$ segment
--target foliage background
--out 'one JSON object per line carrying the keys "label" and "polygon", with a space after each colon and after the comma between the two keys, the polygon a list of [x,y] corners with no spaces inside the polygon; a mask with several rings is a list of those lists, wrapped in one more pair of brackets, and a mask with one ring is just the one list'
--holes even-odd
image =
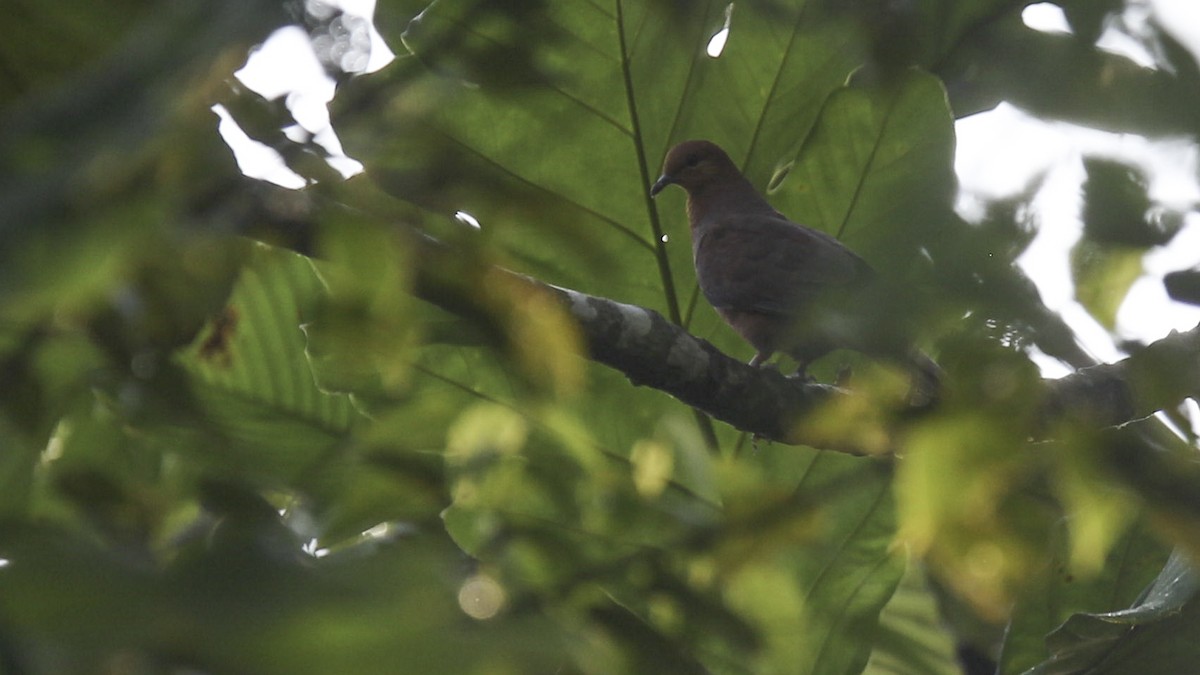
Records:
{"label": "foliage background", "polygon": [[[0,381],[0,671],[25,672],[807,672],[1172,672],[1195,659],[1195,580],[1197,472],[1192,448],[1151,420],[1114,432],[1065,423],[1033,444],[1044,387],[1027,355],[1032,346],[1081,368],[1087,356],[1012,266],[1034,227],[1015,202],[994,204],[985,222],[967,225],[954,214],[954,120],[1006,100],[1048,117],[1136,133],[1196,135],[1197,61],[1162,30],[1149,34],[1167,68],[1148,70],[1092,46],[1099,27],[1122,3],[1062,3],[1077,35],[1038,34],[1020,23],[1021,2],[742,2],[621,2],[380,2],[376,25],[401,58],[382,72],[356,78],[336,64],[361,47],[366,24],[314,5],[181,0],[19,7],[0,27]],[[655,309],[740,359],[748,352],[696,295],[680,194],[646,195],[667,147],[692,136],[718,141],[785,214],[838,235],[912,295],[904,306],[947,371],[947,399],[931,416],[893,420],[875,397],[826,414],[837,425],[885,418],[898,461],[760,443],[589,361],[565,308],[491,271],[498,264],[555,284]],[[299,20],[341,87],[334,111],[339,135],[366,173],[341,181],[311,137],[296,138],[286,105],[254,96],[231,78],[253,44]],[[1078,253],[1080,297],[1102,318],[1128,289],[1127,264],[1175,234],[1149,218],[1137,174],[1112,163],[1089,166],[1088,234]],[[305,191],[284,191],[243,178],[214,131],[214,102],[311,182]],[[451,311],[413,298],[429,280],[458,290],[469,311]],[[855,385],[884,399],[895,374],[856,361]],[[720,59],[704,55],[704,45],[729,20],[733,31]],[[438,236],[455,255],[429,259],[413,233]],[[1150,388],[1182,366],[1163,363],[1140,384]],[[478,231],[453,218],[460,209],[480,218]]]}

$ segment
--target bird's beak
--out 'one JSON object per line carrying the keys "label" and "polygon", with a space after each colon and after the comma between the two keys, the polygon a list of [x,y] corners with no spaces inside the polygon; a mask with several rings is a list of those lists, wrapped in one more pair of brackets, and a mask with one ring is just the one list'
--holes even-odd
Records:
{"label": "bird's beak", "polygon": [[667,186],[676,182],[674,178],[664,173],[651,187],[649,193],[651,197],[654,197]]}

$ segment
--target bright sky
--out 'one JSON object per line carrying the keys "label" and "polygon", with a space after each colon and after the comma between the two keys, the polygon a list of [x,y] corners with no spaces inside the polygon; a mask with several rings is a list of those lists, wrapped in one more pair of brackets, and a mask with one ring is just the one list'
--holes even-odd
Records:
{"label": "bright sky", "polygon": [[[1108,362],[1122,357],[1110,336],[1075,300],[1067,257],[1082,233],[1080,187],[1084,177],[1081,159],[1086,154],[1107,156],[1140,166],[1148,176],[1151,199],[1181,209],[1200,204],[1198,153],[1194,140],[1182,138],[1150,139],[1141,136],[1110,134],[1061,123],[1040,121],[1007,104],[957,122],[958,147],[956,167],[960,182],[959,211],[970,220],[984,200],[1010,196],[1022,190],[1034,175],[1047,174],[1033,205],[1040,227],[1035,239],[1018,263],[1036,283],[1048,307],[1065,317],[1097,358]],[[269,98],[284,96],[301,127],[288,130],[296,136],[309,132],[336,157],[334,166],[348,176],[361,170],[361,165],[344,155],[331,127],[326,105],[335,92],[308,44],[308,36],[297,27],[281,30],[253,54],[237,76],[245,85]],[[1117,331],[1122,338],[1151,341],[1165,336],[1171,329],[1186,330],[1200,323],[1200,308],[1169,301],[1162,287],[1161,276],[1170,271],[1200,266],[1200,216],[1192,212],[1174,241],[1145,257],[1145,276],[1135,284],[1118,315]],[[1195,0],[1136,0],[1121,18],[1134,30],[1155,19],[1194,52],[1200,55],[1200,4]],[[222,133],[233,149],[245,174],[300,188],[303,179],[288,170],[275,152],[248,139],[219,107]],[[1136,41],[1111,27],[1101,38],[1100,45],[1152,68],[1155,59]],[[1039,30],[1068,32],[1061,10],[1049,3],[1029,6],[1022,17],[1028,25]],[[392,54],[372,28],[372,49],[367,71],[375,71],[390,62]],[[373,14],[374,0],[324,0],[363,17]],[[1046,375],[1066,374],[1066,368],[1050,359],[1038,359]]]}

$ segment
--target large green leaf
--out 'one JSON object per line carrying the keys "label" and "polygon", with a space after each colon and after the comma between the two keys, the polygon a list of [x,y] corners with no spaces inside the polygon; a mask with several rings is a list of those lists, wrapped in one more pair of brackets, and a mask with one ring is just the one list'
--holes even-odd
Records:
{"label": "large green leaf", "polygon": [[1164,673],[1187,672],[1192,669],[1200,656],[1200,644],[1184,636],[1194,635],[1200,623],[1200,604],[1196,601],[1198,585],[1195,569],[1183,554],[1176,552],[1141,599],[1127,609],[1107,613],[1074,615],[1046,638],[1051,658],[1026,672],[1030,675],[1064,675],[1081,672],[1110,674],[1125,673]]}
{"label": "large green leaf", "polygon": [[936,598],[930,589],[923,566],[910,562],[899,586],[880,616],[880,638],[863,675],[889,674],[936,675],[959,675],[961,668],[957,659],[952,633],[946,629]]}
{"label": "large green leaf", "polygon": [[224,459],[236,465],[286,474],[300,471],[333,449],[361,419],[347,394],[331,394],[318,387],[305,352],[306,344],[301,325],[315,314],[317,304],[324,295],[324,287],[308,259],[293,253],[256,245],[227,305],[179,356],[179,361],[192,378],[192,389],[204,412],[231,442],[229,448],[234,454]]}
{"label": "large green leaf", "polygon": [[951,114],[939,79],[914,69],[895,82],[880,87],[852,85],[837,91],[828,100],[812,137],[801,154],[791,177],[781,186],[779,197],[793,204],[799,220],[834,234],[856,249],[884,273],[898,277],[911,268],[921,246],[929,245],[948,224],[955,181],[953,174],[954,138]]}
{"label": "large green leaf", "polygon": [[1001,674],[1022,673],[1051,656],[1051,651],[1046,636],[1073,616],[1119,610],[1133,605],[1136,599],[1161,571],[1169,552],[1142,526],[1133,529],[1120,540],[1108,556],[1107,562],[1097,575],[1081,578],[1077,572],[1070,570],[1060,554],[1053,573],[1029,590],[1015,610],[1006,633],[1000,667]]}
{"label": "large green leaf", "polygon": [[[763,604],[751,613],[764,622],[762,629],[772,651],[764,658],[765,672],[858,673],[866,666],[877,636],[878,613],[893,595],[904,571],[905,562],[892,548],[895,529],[895,511],[888,473],[871,466],[871,461],[822,452],[809,456],[803,453],[786,461],[806,466],[795,495],[813,495],[816,500],[827,490],[831,499],[816,511],[818,526],[810,542],[793,542],[779,551],[778,565],[791,577],[791,584],[773,588],[754,583],[755,595],[733,599]],[[802,618],[794,624],[782,619],[798,615]],[[796,590],[794,597],[786,594],[790,586]],[[788,605],[798,598],[799,608]]]}

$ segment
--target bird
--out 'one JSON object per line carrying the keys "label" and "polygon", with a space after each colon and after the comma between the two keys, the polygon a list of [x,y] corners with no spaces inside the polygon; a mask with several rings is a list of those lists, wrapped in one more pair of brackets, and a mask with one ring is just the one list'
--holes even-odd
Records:
{"label": "bird", "polygon": [[902,312],[896,311],[889,287],[864,259],[829,233],[793,222],[771,206],[720,147],[707,140],[690,140],[675,145],[666,155],[662,175],[648,189],[652,198],[671,185],[678,185],[687,192],[686,210],[691,233],[693,257],[699,289],[718,315],[756,350],[749,366],[761,366],[776,352],[785,353],[797,361],[796,375],[805,379],[808,365],[835,349],[844,348],[906,364],[914,373],[913,391],[920,391],[924,400],[936,395],[941,368],[912,344]]}

